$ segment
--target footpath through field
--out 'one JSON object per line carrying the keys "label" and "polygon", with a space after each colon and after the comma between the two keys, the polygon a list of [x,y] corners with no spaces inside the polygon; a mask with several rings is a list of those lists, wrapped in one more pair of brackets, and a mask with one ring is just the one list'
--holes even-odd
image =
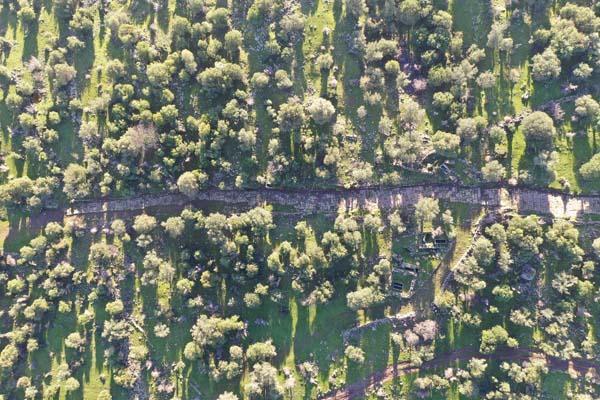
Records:
{"label": "footpath through field", "polygon": [[573,370],[583,376],[592,369],[596,374],[599,365],[592,361],[584,359],[575,359],[567,361],[558,358],[546,356],[531,349],[522,348],[504,349],[490,355],[485,355],[472,348],[463,348],[446,354],[440,355],[418,367],[412,366],[406,362],[389,366],[384,370],[376,373],[363,380],[359,381],[327,395],[320,397],[321,400],[348,400],[358,398],[364,398],[366,392],[378,385],[389,381],[395,378],[422,370],[431,370],[448,366],[457,361],[467,361],[473,358],[480,358],[488,360],[506,361],[511,362],[539,359],[545,359],[550,370],[563,371]]}

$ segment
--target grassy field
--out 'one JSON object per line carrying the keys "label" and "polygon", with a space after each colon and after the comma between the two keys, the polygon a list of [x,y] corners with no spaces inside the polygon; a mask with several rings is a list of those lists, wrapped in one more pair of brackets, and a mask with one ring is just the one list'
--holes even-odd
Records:
{"label": "grassy field", "polygon": [[[367,106],[367,117],[363,120],[356,115],[359,107],[364,106],[363,94],[355,82],[361,77],[363,67],[348,52],[345,36],[350,30],[342,2],[320,0],[310,3],[301,3],[301,11],[306,17],[306,33],[297,50],[294,81],[296,94],[304,98],[308,86],[312,87],[315,93],[326,95],[328,78],[335,77],[340,83],[335,91],[340,109],[348,119],[349,124],[365,132],[360,141],[360,153],[366,161],[372,162],[381,146],[369,132],[375,130],[384,110]],[[479,70],[491,69],[497,77],[497,87],[481,97],[480,106],[476,108],[476,113],[487,117],[491,122],[500,120],[504,115],[518,114],[527,108],[534,108],[550,100],[562,97],[558,83],[542,84],[534,83],[529,72],[531,46],[528,42],[533,31],[539,27],[526,15],[516,19],[509,9],[500,14],[499,19],[509,22],[509,32],[514,42],[514,49],[510,57],[486,50],[486,57]],[[565,178],[574,192],[582,192],[600,189],[599,183],[582,182],[577,169],[596,152],[593,130],[580,126],[571,126],[572,104],[566,104],[564,122],[557,127],[561,133],[556,142],[559,157],[556,165],[557,179],[550,182],[540,181],[534,182],[543,186],[560,187],[559,179]],[[42,3],[37,23],[26,30],[19,20],[4,7],[0,17],[0,25],[6,26],[3,37],[17,43],[2,63],[11,69],[17,68],[32,56],[43,58],[51,36],[63,39],[64,32],[52,9]],[[100,18],[95,18],[92,41],[76,56],[75,63],[77,74],[77,90],[80,94],[83,107],[89,106],[102,92],[107,80],[103,67],[110,58],[120,57],[122,50],[110,43],[106,28],[100,24]],[[454,20],[454,29],[463,32],[465,49],[472,43],[486,49],[487,33],[492,22],[487,4],[462,0],[449,1],[449,8]],[[35,175],[37,167],[30,168],[28,158],[9,153],[14,149],[18,152],[18,139],[10,136],[9,129],[15,120],[3,104],[0,109],[1,148],[7,158],[10,176]],[[62,122],[55,127],[59,134],[59,140],[55,146],[61,166],[82,159],[83,149],[74,125],[68,115],[63,115]],[[517,177],[519,172],[531,168],[531,157],[527,156],[524,137],[518,129],[509,139],[508,153],[504,162],[510,176]],[[176,1],[172,1],[156,15],[132,8],[135,20],[144,25],[156,24],[157,42],[168,40],[171,17],[177,13]],[[266,148],[272,127],[272,121],[263,108],[258,107],[256,117],[260,131],[258,147],[262,149],[258,158],[261,169],[265,169]],[[320,53],[332,53],[338,71],[326,73],[319,70],[314,61]],[[244,54],[251,73],[264,69],[259,54]],[[512,68],[519,70],[521,79],[513,87],[506,78],[507,72]],[[567,139],[564,134],[570,131],[581,132],[573,139]],[[475,157],[471,160],[478,169],[483,161]],[[521,98],[526,92],[531,97],[527,102]],[[323,35],[326,28],[331,32],[327,35]],[[500,1],[495,6],[505,7]],[[272,97],[270,93],[265,93],[265,98]],[[84,120],[90,117],[84,112]]]}
{"label": "grassy field", "polygon": [[[296,376],[297,386],[293,394],[292,399],[311,398],[330,389],[331,382],[343,380],[349,383],[365,378],[394,362],[409,357],[405,350],[396,348],[391,342],[389,326],[384,325],[375,330],[366,331],[356,342],[365,351],[366,361],[362,366],[353,365],[345,372],[344,344],[340,333],[359,324],[393,313],[415,309],[428,310],[431,299],[429,295],[433,272],[440,261],[434,259],[421,261],[422,270],[418,280],[423,296],[417,296],[408,302],[401,302],[385,307],[377,307],[367,313],[352,311],[346,304],[347,287],[341,282],[335,285],[335,297],[325,305],[303,306],[297,297],[291,294],[285,298],[288,310],[282,311],[280,304],[269,300],[255,310],[231,308],[228,313],[242,313],[248,323],[247,336],[244,341],[248,343],[272,339],[278,353],[274,363],[280,370],[286,367]],[[111,348],[102,336],[103,324],[109,317],[104,309],[106,301],[90,301],[89,288],[84,285],[69,296],[70,311],[52,316],[41,349],[32,354],[29,367],[39,376],[49,372],[49,377],[43,380],[48,385],[56,381],[63,362],[71,363],[81,359],[84,363],[75,376],[81,383],[81,389],[68,394],[61,389],[59,399],[94,398],[102,389],[110,389],[114,400],[126,399],[129,395],[110,378],[114,372],[109,365]],[[183,360],[183,347],[191,339],[190,329],[196,318],[195,311],[186,309],[169,286],[142,286],[140,280],[143,252],[132,244],[115,241],[125,259],[136,264],[137,273],[120,284],[120,289],[127,299],[126,308],[131,310],[131,316],[144,330],[144,334],[131,326],[131,345],[142,344],[150,349],[152,363],[161,370]],[[203,397],[213,398],[224,390],[240,391],[247,379],[247,375],[238,385],[225,382],[217,384],[207,378],[196,363],[186,363],[186,367],[174,377],[178,393],[185,398],[192,398],[200,392]],[[93,238],[87,236],[73,240],[70,246],[70,261],[76,269],[91,274],[88,264],[89,249],[93,241],[104,240],[101,234]],[[366,258],[370,258],[393,251],[386,230],[365,241],[363,249]],[[314,234],[305,245],[316,244],[326,230],[332,229],[333,216],[315,215],[306,219]],[[157,338],[153,333],[155,325],[166,321],[162,311],[172,307],[178,311],[181,323],[171,325],[171,331],[167,339]],[[276,219],[277,228],[269,236],[274,244],[294,237],[294,222],[283,216]],[[305,361],[315,362],[319,369],[317,385],[306,385],[298,374],[296,366]],[[76,331],[84,335],[88,342],[84,352],[78,353],[65,347],[64,341],[67,335]],[[167,246],[165,251],[180,277],[184,267],[178,261],[179,245],[166,242],[156,246]],[[467,224],[472,212],[463,206],[449,204],[461,225]],[[76,317],[86,309],[92,310],[95,316],[92,324],[78,322]],[[153,383],[148,371],[144,371],[144,379],[151,388]],[[288,288],[282,288],[285,294],[292,291]]]}

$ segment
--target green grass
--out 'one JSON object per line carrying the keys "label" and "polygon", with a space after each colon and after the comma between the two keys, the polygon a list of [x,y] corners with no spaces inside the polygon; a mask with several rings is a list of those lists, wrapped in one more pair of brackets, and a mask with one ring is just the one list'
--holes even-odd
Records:
{"label": "green grass", "polygon": [[[92,356],[90,360],[89,371],[88,375],[84,375],[83,384],[83,398],[88,399],[86,398],[95,399],[102,390],[110,390],[111,382],[110,374],[105,372],[105,369],[101,361],[97,356],[96,345],[97,347],[96,339],[96,335],[94,335],[92,340],[90,352]],[[104,382],[102,382],[101,375],[106,378]],[[119,399],[119,397],[113,396],[113,399]]]}
{"label": "green grass", "polygon": [[6,239],[9,234],[10,230],[10,223],[7,221],[0,221],[0,248],[4,249],[4,244]]}
{"label": "green grass", "polygon": [[303,45],[303,50],[306,72],[314,88],[320,88],[319,82],[321,78],[321,74],[314,62],[317,56],[322,53],[321,48],[323,46],[328,50],[329,45],[335,45],[335,43],[329,43],[324,34],[324,29],[327,28],[333,33],[336,23],[333,11],[333,2],[324,0],[316,0],[312,7],[304,6],[302,10],[306,17],[306,33]]}
{"label": "green grass", "polygon": [[558,372],[552,371],[547,374],[543,380],[542,385],[542,392],[554,399],[567,399],[567,390],[572,387],[571,380],[567,374],[562,372]]}
{"label": "green grass", "polygon": [[452,212],[456,226],[454,244],[450,249],[443,259],[433,278],[434,290],[434,299],[442,294],[442,287],[443,281],[452,266],[459,260],[471,245],[473,237],[471,231],[475,220],[480,216],[482,211],[479,207],[475,207],[471,205],[459,203],[452,203],[447,206]]}
{"label": "green grass", "polygon": [[486,39],[487,31],[490,25],[488,18],[487,3],[483,2],[474,2],[467,0],[453,0],[448,3],[450,11],[453,16],[453,28],[464,33],[464,43],[466,48],[472,44],[477,44],[480,48],[484,47]]}
{"label": "green grass", "polygon": [[525,137],[521,129],[517,129],[517,130],[514,134],[510,140],[511,146],[509,152],[510,156],[509,161],[510,161],[509,168],[509,176],[515,178],[519,176],[520,168],[522,160],[525,154],[526,148],[526,142]]}

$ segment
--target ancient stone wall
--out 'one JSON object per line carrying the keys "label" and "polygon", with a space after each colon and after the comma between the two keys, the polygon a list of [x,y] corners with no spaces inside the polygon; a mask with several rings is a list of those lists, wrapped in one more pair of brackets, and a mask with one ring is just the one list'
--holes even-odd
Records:
{"label": "ancient stone wall", "polygon": [[304,191],[279,189],[232,190],[207,189],[200,191],[193,200],[179,194],[144,195],[135,198],[98,200],[77,202],[69,209],[65,211],[67,215],[137,211],[157,207],[181,207],[189,203],[216,202],[232,205],[238,205],[242,209],[265,203],[288,207],[300,213],[312,213],[317,212],[334,213],[341,209],[378,208],[386,210],[399,207],[414,206],[421,197],[433,197],[442,200],[492,207],[509,207],[516,211],[549,214],[556,217],[575,217],[587,214],[600,214],[600,196],[576,196],[547,191],[522,188],[500,187],[494,188],[460,187],[448,185],[423,185],[419,186],[376,188],[365,188],[341,190],[308,190]]}

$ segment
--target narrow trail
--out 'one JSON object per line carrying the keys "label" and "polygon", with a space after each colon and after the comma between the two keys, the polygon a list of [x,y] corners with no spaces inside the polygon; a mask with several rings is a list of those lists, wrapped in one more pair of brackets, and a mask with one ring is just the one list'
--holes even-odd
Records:
{"label": "narrow trail", "polygon": [[568,361],[546,356],[531,349],[522,348],[510,349],[504,349],[500,352],[489,355],[480,354],[475,348],[463,348],[437,357],[429,361],[424,362],[420,367],[415,367],[405,363],[389,366],[385,370],[378,372],[363,380],[359,381],[327,395],[320,397],[321,400],[346,400],[363,398],[366,392],[378,385],[408,374],[448,366],[455,362],[467,361],[473,358],[482,358],[488,360],[516,362],[537,359],[545,359],[549,369],[559,371],[575,370],[578,374],[582,375],[593,369],[595,374],[600,365],[594,361],[583,359],[575,359]]}

